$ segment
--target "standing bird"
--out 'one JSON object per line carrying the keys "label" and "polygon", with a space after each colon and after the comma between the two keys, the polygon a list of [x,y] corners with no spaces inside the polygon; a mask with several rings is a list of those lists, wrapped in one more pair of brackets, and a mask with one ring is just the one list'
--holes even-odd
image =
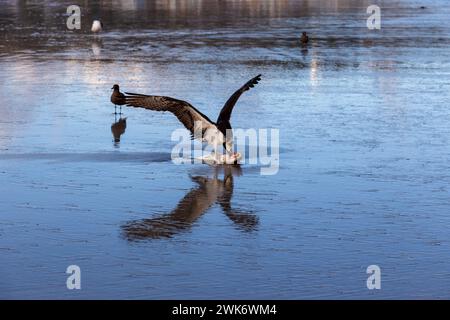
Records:
{"label": "standing bird", "polygon": [[[138,107],[144,108],[156,111],[168,111],[174,114],[178,119],[191,133],[191,138],[200,140],[214,147],[214,161],[218,163],[236,163],[240,155],[237,153],[232,153],[233,149],[233,140],[232,129],[230,121],[232,111],[241,94],[253,87],[262,79],[260,74],[247,82],[232,95],[227,101],[221,110],[216,123],[212,121],[188,102],[164,96],[155,96],[131,93],[126,92],[125,102],[127,106]],[[217,154],[217,150],[221,144],[226,151],[225,160]]]}
{"label": "standing bird", "polygon": [[119,91],[119,86],[118,84],[114,84],[112,88],[113,92],[110,99],[111,101],[115,106],[115,114],[117,114],[116,109],[117,105],[119,105],[120,107],[120,113],[118,114],[122,114],[121,112],[122,104],[123,106],[126,102],[125,95]]}
{"label": "standing bird", "polygon": [[306,32],[303,32],[301,37],[300,40],[302,44],[307,44],[309,40],[309,38]]}
{"label": "standing bird", "polygon": [[99,20],[94,20],[92,24],[91,31],[91,32],[96,33],[98,33],[102,31],[103,27],[103,23]]}

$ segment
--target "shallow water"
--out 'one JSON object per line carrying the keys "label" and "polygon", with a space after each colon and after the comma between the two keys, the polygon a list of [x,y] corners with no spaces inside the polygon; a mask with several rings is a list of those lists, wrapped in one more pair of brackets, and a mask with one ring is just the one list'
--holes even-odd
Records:
{"label": "shallow water", "polygon": [[[366,27],[368,1],[203,1],[186,3],[181,1],[91,1],[82,10],[82,31],[67,31],[65,21],[68,2],[45,2],[45,6],[12,1],[0,2],[0,115],[0,298],[254,298],[298,299],[303,298],[450,298],[450,247],[448,229],[450,224],[449,163],[450,34],[448,5],[444,0],[428,1],[424,10],[420,1],[378,1],[382,9],[382,30],[370,32]],[[213,118],[231,93],[247,80],[262,72],[262,82],[241,97],[231,120],[236,128],[280,128],[280,169],[276,175],[262,176],[258,165],[216,168],[204,164],[176,165],[170,161],[172,131],[180,126],[175,117],[139,109],[123,109],[127,124],[119,142],[114,142],[111,126],[116,120],[109,99],[111,85],[118,82],[125,91],[167,95],[187,100]],[[82,270],[82,290],[66,289],[66,267],[75,264]],[[368,290],[366,268],[374,263],[382,269],[382,290]],[[99,37],[89,34],[90,20],[100,16],[106,29]],[[297,41],[303,29],[311,35],[311,43],[302,48]]]}

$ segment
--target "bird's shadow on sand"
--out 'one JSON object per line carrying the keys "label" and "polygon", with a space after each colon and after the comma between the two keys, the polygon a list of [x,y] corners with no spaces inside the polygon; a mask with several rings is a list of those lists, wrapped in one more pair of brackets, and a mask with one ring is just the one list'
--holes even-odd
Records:
{"label": "bird's shadow on sand", "polygon": [[[137,241],[172,238],[178,234],[189,231],[197,220],[210,209],[213,205],[218,204],[221,208],[223,213],[232,221],[236,228],[244,232],[251,232],[257,229],[259,222],[258,217],[251,211],[234,208],[231,204],[234,186],[234,177],[242,175],[242,168],[238,165],[223,165],[213,167],[214,174],[211,178],[206,175],[189,176],[195,185],[178,203],[176,207],[170,212],[151,218],[130,221],[121,226],[123,237],[127,240],[132,242]],[[219,178],[220,171],[223,171],[223,178]]]}

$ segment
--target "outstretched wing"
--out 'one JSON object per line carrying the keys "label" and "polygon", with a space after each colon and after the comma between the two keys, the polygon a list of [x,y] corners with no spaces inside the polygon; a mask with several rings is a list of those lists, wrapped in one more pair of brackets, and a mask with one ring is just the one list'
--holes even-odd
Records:
{"label": "outstretched wing", "polygon": [[254,87],[261,79],[261,74],[259,74],[259,75],[253,78],[246,83],[231,96],[225,104],[220,113],[217,122],[218,125],[228,123],[230,119],[233,108],[236,103],[240,97],[242,93]]}
{"label": "outstretched wing", "polygon": [[125,100],[127,106],[138,107],[156,111],[168,111],[174,114],[178,119],[191,133],[192,137],[200,124],[203,132],[208,128],[214,125],[214,124],[207,116],[203,114],[190,104],[188,102],[164,96],[154,96],[131,93],[126,92]]}

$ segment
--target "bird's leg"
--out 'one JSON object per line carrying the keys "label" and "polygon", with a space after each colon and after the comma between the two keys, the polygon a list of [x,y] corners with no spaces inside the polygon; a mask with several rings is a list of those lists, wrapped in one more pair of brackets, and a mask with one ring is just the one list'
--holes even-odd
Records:
{"label": "bird's leg", "polygon": [[215,142],[213,146],[214,157],[215,161],[217,164],[221,163],[221,161],[220,157],[218,153],[218,144]]}
{"label": "bird's leg", "polygon": [[217,151],[217,149],[216,149],[212,152],[214,152],[214,158],[216,163],[219,164],[221,161],[220,157]]}
{"label": "bird's leg", "polygon": [[122,113],[121,108],[122,110],[122,106],[120,104],[120,109],[119,113],[121,116]]}
{"label": "bird's leg", "polygon": [[224,144],[225,154],[226,152],[226,157],[231,157],[235,154],[232,152],[233,148],[231,147],[229,151],[226,144]]}
{"label": "bird's leg", "polygon": [[117,114],[116,107],[117,109],[117,105],[115,105],[115,110],[114,114],[116,115]]}

